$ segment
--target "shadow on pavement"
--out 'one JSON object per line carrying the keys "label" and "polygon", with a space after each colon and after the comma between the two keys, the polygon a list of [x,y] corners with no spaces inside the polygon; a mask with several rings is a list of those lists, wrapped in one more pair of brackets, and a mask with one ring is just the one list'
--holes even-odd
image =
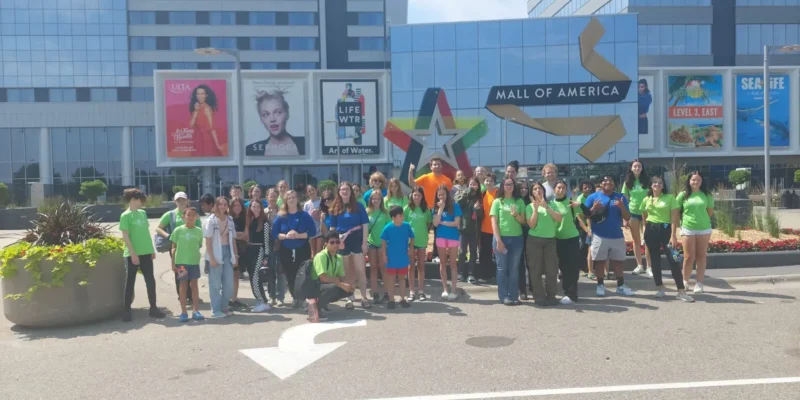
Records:
{"label": "shadow on pavement", "polygon": [[202,321],[190,321],[186,323],[181,323],[173,312],[162,308],[161,310],[167,314],[167,318],[159,319],[149,318],[148,309],[133,309],[132,322],[122,322],[118,316],[88,325],[52,328],[28,328],[17,325],[13,325],[10,329],[16,333],[18,339],[25,341],[32,341],[44,339],[68,339],[114,333],[123,333],[138,330],[148,325],[154,324],[163,326],[167,328],[177,328],[187,326],[195,326],[203,324],[224,325],[250,325],[271,322],[287,322],[292,320],[279,314],[259,313],[246,318],[236,314],[223,319],[210,319],[208,313],[204,313],[206,319]]}

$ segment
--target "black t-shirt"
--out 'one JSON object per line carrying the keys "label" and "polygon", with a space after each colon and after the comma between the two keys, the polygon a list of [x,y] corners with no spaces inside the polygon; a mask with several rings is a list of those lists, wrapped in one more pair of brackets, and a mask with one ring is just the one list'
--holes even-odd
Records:
{"label": "black t-shirt", "polygon": [[[263,245],[264,241],[264,232],[265,232],[263,224],[261,226],[258,222],[258,220],[253,220],[249,229],[249,243]],[[259,226],[262,229],[258,230]]]}

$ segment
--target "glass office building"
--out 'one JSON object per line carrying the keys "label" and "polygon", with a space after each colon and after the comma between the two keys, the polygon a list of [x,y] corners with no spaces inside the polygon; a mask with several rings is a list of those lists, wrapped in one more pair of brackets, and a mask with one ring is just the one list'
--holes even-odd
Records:
{"label": "glass office building", "polygon": [[[471,165],[501,166],[508,160],[517,160],[524,165],[539,165],[549,162],[561,164],[580,164],[588,162],[576,152],[589,140],[591,136],[556,136],[501,119],[485,108],[491,87],[503,85],[563,84],[599,81],[582,65],[578,38],[590,22],[590,17],[530,19],[400,26],[391,29],[392,73],[392,118],[409,118],[417,116],[423,96],[428,88],[443,88],[454,116],[477,116],[485,118],[488,125],[488,134],[466,150]],[[624,101],[614,104],[585,104],[525,106],[524,110],[531,118],[568,118],[607,115],[620,115],[627,134],[597,161],[607,163],[633,159],[637,153],[636,120],[637,107],[635,89],[632,85]],[[636,15],[597,16],[606,32],[594,50],[633,80],[638,77]],[[441,147],[450,137],[432,135],[425,139],[429,147]],[[395,148],[395,159],[403,159],[405,153]]]}

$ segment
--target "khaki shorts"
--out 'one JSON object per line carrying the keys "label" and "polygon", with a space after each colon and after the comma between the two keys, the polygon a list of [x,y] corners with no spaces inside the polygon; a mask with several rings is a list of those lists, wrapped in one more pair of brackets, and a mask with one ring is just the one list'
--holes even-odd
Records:
{"label": "khaki shorts", "polygon": [[614,239],[604,238],[594,235],[592,238],[590,250],[591,250],[592,259],[595,261],[604,261],[608,260],[617,261],[625,261],[626,257],[626,247],[624,238]]}

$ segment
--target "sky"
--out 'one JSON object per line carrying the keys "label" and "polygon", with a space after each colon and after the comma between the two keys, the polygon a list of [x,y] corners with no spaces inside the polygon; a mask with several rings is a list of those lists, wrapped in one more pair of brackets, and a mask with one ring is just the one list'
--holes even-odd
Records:
{"label": "sky", "polygon": [[466,21],[479,20],[489,20],[519,18],[527,18],[527,0],[409,0],[409,8],[408,23],[412,24],[421,23]]}

